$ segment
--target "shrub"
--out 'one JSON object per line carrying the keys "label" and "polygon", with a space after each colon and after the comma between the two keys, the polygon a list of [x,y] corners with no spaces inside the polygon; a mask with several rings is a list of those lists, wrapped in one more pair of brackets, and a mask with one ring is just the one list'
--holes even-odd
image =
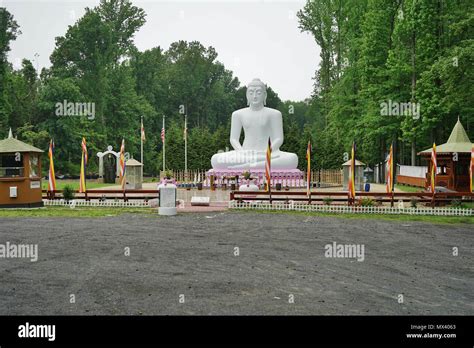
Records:
{"label": "shrub", "polygon": [[326,205],[331,205],[331,204],[333,200],[333,199],[329,197],[325,197],[324,199],[323,197],[323,203]]}
{"label": "shrub", "polygon": [[413,199],[410,200],[410,206],[413,208],[417,208],[418,200],[413,198]]}
{"label": "shrub", "polygon": [[164,174],[165,179],[169,179],[168,180],[172,178],[173,174],[174,173],[170,170],[166,170]]}
{"label": "shrub", "polygon": [[369,197],[365,197],[360,200],[360,205],[363,206],[373,206],[375,205],[375,201],[371,198]]}
{"label": "shrub", "polygon": [[66,185],[63,189],[63,196],[64,200],[69,201],[74,199],[75,197],[75,190],[70,185]]}
{"label": "shrub", "polygon": [[455,199],[451,201],[450,205],[454,208],[462,208],[463,206],[462,201],[458,199]]}

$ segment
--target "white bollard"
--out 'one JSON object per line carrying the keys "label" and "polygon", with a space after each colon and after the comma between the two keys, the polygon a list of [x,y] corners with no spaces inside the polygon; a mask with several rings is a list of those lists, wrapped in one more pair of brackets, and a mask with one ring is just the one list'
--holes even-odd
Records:
{"label": "white bollard", "polygon": [[177,186],[172,183],[163,183],[158,186],[159,192],[159,215],[163,215],[170,216],[177,214],[176,202],[177,196]]}

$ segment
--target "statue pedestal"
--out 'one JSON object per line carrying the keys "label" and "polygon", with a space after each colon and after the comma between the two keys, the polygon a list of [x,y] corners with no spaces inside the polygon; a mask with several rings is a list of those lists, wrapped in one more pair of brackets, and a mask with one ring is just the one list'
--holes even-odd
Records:
{"label": "statue pedestal", "polygon": [[[210,177],[214,175],[214,183],[219,186],[224,183],[227,184],[231,177],[239,176],[239,184],[242,184],[243,180],[243,173],[249,170],[255,184],[259,186],[265,183],[265,169],[256,170],[258,169],[250,170],[246,169],[232,170],[218,170],[212,169],[205,173],[206,175],[205,187],[210,187]],[[293,169],[289,170],[284,170],[272,171],[271,176],[271,184],[273,188],[278,183],[282,184],[282,187],[302,187],[306,185],[306,183],[303,172],[298,169]]]}

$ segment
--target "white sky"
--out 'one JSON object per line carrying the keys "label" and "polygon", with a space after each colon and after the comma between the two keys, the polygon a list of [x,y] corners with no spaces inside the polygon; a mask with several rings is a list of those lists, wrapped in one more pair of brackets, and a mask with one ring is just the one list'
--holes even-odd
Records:
{"label": "white sky", "polygon": [[[166,50],[172,42],[180,40],[199,41],[205,46],[212,46],[217,50],[219,60],[238,77],[242,84],[246,84],[256,76],[273,88],[283,100],[302,100],[310,96],[313,86],[313,77],[319,62],[319,48],[309,34],[299,32],[296,14],[306,3],[301,0],[261,1],[255,0],[192,0],[184,1],[140,0],[132,3],[144,9],[147,15],[145,24],[135,36],[135,43],[140,51],[158,46]],[[54,48],[56,36],[63,36],[70,25],[83,15],[85,6],[94,7],[99,1],[64,1],[0,0],[0,6],[5,6],[13,15],[20,27],[22,34],[12,43],[9,60],[18,68],[23,58],[29,59],[40,68],[50,66],[49,57]],[[35,59],[35,52],[40,55]]]}

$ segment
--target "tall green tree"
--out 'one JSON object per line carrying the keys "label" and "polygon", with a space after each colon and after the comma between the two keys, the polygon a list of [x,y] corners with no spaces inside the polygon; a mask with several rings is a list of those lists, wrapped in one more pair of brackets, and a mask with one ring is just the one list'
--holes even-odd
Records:
{"label": "tall green tree", "polygon": [[7,11],[5,7],[0,7],[0,134],[5,134],[9,126],[9,114],[10,114],[12,105],[10,104],[6,95],[5,86],[8,84],[7,77],[9,65],[7,61],[7,55],[10,50],[10,43],[16,39],[21,32],[17,23],[14,19],[12,14]]}

